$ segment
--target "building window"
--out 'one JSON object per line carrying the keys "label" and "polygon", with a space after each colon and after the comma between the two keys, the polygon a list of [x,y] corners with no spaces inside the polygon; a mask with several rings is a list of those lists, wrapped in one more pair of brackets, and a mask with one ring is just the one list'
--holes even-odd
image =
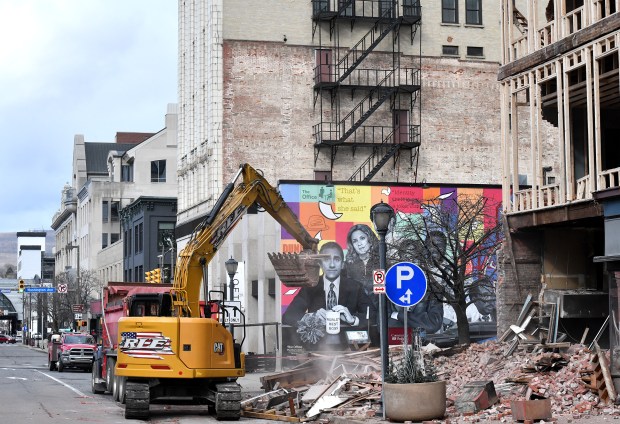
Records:
{"label": "building window", "polygon": [[443,45],[442,48],[442,54],[448,56],[458,56],[459,54],[458,50],[458,46]]}
{"label": "building window", "polygon": [[109,202],[107,201],[102,201],[102,221],[103,223],[107,223],[109,220]]}
{"label": "building window", "polygon": [[118,233],[112,233],[110,236],[110,244],[113,244],[119,241],[120,237],[120,234]]}
{"label": "building window", "polygon": [[466,0],[466,24],[475,25],[482,25],[482,19],[481,0]]}
{"label": "building window", "polygon": [[129,257],[131,253],[132,239],[132,229],[128,229],[126,232],[124,247],[125,253],[125,257]]}
{"label": "building window", "polygon": [[482,47],[472,47],[468,46],[467,49],[467,56],[476,57],[482,57],[484,56]]}
{"label": "building window", "polygon": [[138,227],[140,226],[138,224],[134,229],[134,252],[136,255],[139,251],[140,253],[139,247],[141,243],[140,244],[139,236],[140,232]]}
{"label": "building window", "polygon": [[458,0],[442,0],[442,23],[458,23]]}
{"label": "building window", "polygon": [[110,215],[112,223],[113,222],[118,222],[119,220],[119,202],[111,202],[110,207],[111,205],[111,211]]}
{"label": "building window", "polygon": [[151,182],[166,182],[166,161],[164,160],[151,161]]}
{"label": "building window", "polygon": [[108,234],[106,233],[102,233],[102,249],[105,249],[108,245]]}
{"label": "building window", "polygon": [[121,181],[124,182],[133,182],[133,164],[125,164],[121,166]]}
{"label": "building window", "polygon": [[170,243],[174,238],[174,234],[175,222],[158,222],[158,249],[167,248],[171,248]]}
{"label": "building window", "polygon": [[136,275],[136,279],[143,283],[144,280],[144,273],[143,269],[144,269],[142,265],[141,265],[137,267]]}
{"label": "building window", "polygon": [[143,250],[144,246],[144,242],[143,223],[141,223],[135,226],[135,251],[136,253],[144,251]]}

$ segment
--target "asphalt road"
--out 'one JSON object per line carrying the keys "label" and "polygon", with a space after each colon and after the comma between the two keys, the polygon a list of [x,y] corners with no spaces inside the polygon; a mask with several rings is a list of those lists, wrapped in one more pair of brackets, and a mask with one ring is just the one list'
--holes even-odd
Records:
{"label": "asphalt road", "polygon": [[[66,370],[61,373],[48,370],[46,351],[21,345],[0,344],[0,423],[14,424],[31,423],[45,424],[52,423],[139,423],[145,421],[125,420],[123,406],[113,401],[111,395],[96,395],[91,393],[90,382],[91,374],[78,370]],[[212,422],[217,422],[216,418],[209,415],[206,406],[175,406],[152,405],[150,423],[167,423],[182,424]],[[239,422],[272,423],[273,421],[259,420],[242,417]]]}

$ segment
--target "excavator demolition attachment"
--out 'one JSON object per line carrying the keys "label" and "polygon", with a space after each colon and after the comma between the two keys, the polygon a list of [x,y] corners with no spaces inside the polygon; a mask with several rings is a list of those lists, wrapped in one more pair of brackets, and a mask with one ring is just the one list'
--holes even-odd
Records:
{"label": "excavator demolition attachment", "polygon": [[299,254],[289,253],[268,253],[268,256],[275,270],[283,284],[289,287],[315,287],[318,283],[320,272],[320,256],[311,252],[303,251]]}

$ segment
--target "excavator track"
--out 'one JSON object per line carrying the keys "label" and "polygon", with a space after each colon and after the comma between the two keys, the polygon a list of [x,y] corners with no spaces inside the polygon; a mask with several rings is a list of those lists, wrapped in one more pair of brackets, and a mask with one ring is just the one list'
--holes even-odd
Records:
{"label": "excavator track", "polygon": [[219,420],[239,420],[241,409],[241,387],[235,382],[228,383],[224,383],[216,384],[215,405],[216,418]]}
{"label": "excavator track", "polygon": [[148,381],[143,382],[139,381],[126,381],[125,406],[125,419],[147,419],[149,416],[150,394]]}

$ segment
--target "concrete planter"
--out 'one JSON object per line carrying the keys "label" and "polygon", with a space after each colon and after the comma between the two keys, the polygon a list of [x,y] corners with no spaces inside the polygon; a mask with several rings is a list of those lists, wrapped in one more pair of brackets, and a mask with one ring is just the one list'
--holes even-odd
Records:
{"label": "concrete planter", "polygon": [[419,421],[436,419],[440,419],[445,415],[446,405],[446,381],[441,380],[436,382],[400,384],[386,383],[383,385],[385,409],[386,417],[393,421]]}

